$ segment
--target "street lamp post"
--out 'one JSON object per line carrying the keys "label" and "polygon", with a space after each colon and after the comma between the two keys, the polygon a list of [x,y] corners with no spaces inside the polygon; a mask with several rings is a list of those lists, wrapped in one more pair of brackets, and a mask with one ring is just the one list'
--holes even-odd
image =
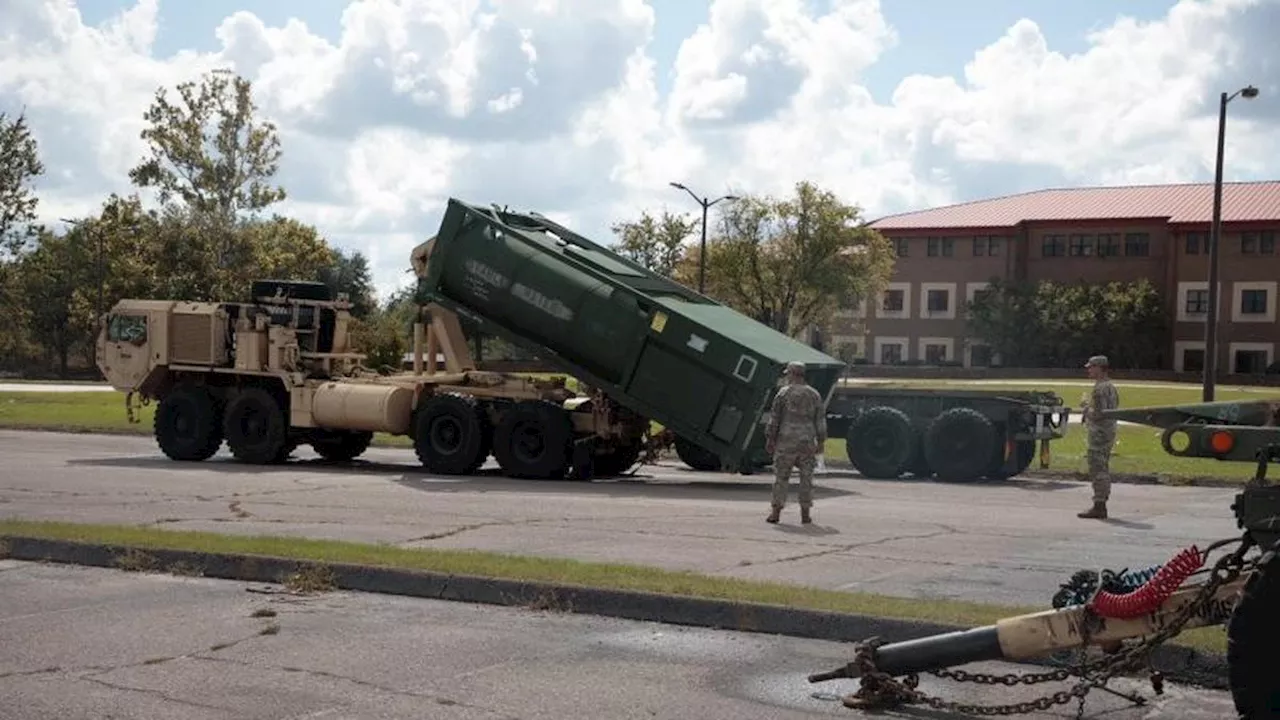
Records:
{"label": "street lamp post", "polygon": [[708,208],[723,200],[737,200],[738,196],[728,195],[709,201],[705,198],[701,198],[687,187],[680,183],[673,182],[669,183],[672,187],[684,190],[702,206],[701,234],[698,289],[699,293],[705,293],[706,244],[707,238],[707,218]]}
{"label": "street lamp post", "polygon": [[1209,273],[1207,285],[1208,297],[1208,311],[1205,326],[1205,351],[1202,398],[1202,402],[1212,402],[1214,398],[1218,363],[1217,332],[1219,272],[1219,252],[1221,232],[1221,214],[1226,114],[1227,104],[1238,95],[1248,100],[1258,96],[1258,89],[1250,85],[1229,95],[1225,91],[1221,95],[1218,130],[1212,220],[1209,253]]}

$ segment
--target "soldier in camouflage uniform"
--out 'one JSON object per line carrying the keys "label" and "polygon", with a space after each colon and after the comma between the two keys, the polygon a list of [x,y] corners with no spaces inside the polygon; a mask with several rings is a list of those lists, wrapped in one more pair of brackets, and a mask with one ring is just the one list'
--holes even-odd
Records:
{"label": "soldier in camouflage uniform", "polygon": [[1085,365],[1090,377],[1095,380],[1095,384],[1081,406],[1087,434],[1087,456],[1088,470],[1093,492],[1093,504],[1090,510],[1079,513],[1078,518],[1105,519],[1111,486],[1109,471],[1109,463],[1117,432],[1117,421],[1113,418],[1102,417],[1102,411],[1117,408],[1119,404],[1118,392],[1108,375],[1109,362],[1106,356],[1092,356]]}
{"label": "soldier in camouflage uniform", "polygon": [[788,492],[792,467],[798,467],[799,473],[798,499],[801,510],[801,521],[805,524],[811,523],[812,482],[817,456],[826,441],[826,420],[823,398],[815,389],[806,383],[803,363],[793,362],[787,365],[785,378],[787,382],[776,394],[772,403],[766,434],[766,449],[773,457],[775,480],[772,493],[771,512],[767,519],[769,523],[778,523]]}

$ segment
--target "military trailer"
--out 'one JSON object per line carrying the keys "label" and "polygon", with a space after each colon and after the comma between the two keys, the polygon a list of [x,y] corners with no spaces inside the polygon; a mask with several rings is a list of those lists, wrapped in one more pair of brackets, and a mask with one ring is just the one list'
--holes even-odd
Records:
{"label": "military trailer", "polygon": [[843,437],[849,462],[864,476],[880,479],[898,478],[906,472],[916,477],[936,476],[940,480],[1008,479],[1026,471],[1039,453],[1041,468],[1048,466],[1050,455],[1049,441],[1064,437],[1068,426],[1069,410],[1058,395],[1053,392],[857,386],[843,385],[836,389],[827,405],[828,437]]}
{"label": "military trailer", "polygon": [[[254,281],[244,302],[123,299],[112,308],[98,340],[98,365],[110,384],[124,392],[131,419],[134,399],[158,400],[154,432],[161,451],[174,460],[199,461],[212,457],[225,441],[236,460],[277,464],[308,443],[323,458],[344,462],[364,453],[376,432],[408,437],[422,466],[441,474],[472,474],[492,455],[508,477],[548,479],[619,474],[661,451],[679,437],[715,452],[729,469],[749,471],[767,461],[761,425],[787,361],[805,362],[811,383],[829,395],[844,364],[643,268],[540,216],[494,211],[450,199],[437,235],[413,250],[410,261],[419,280],[412,371],[387,376],[368,370],[350,339],[350,303],[320,284],[275,280]],[[563,379],[480,371],[467,351],[460,316],[545,358],[590,386],[579,392],[569,391]]]}

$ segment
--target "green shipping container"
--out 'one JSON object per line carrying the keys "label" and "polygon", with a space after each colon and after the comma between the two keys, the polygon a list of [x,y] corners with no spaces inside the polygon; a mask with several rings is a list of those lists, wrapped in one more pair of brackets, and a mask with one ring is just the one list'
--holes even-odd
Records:
{"label": "green shipping container", "polygon": [[427,276],[419,282],[418,302],[435,302],[473,321],[486,331],[521,345],[564,372],[601,389],[620,404],[655,421],[718,456],[727,471],[748,468],[765,463],[763,428],[769,406],[787,362],[799,361],[807,365],[807,380],[828,400],[845,366],[842,362],[651,271],[539,215],[499,211],[450,199],[439,229]]}

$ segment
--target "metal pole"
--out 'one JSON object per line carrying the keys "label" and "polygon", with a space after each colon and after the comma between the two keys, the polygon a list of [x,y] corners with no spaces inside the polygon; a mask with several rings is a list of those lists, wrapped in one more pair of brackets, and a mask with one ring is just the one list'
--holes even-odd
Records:
{"label": "metal pole", "polygon": [[98,252],[97,264],[98,284],[98,291],[95,321],[96,326],[101,324],[103,312],[103,300],[105,276],[104,263],[104,233],[101,225],[97,228]]}
{"label": "metal pole", "polygon": [[1205,356],[1203,376],[1202,402],[1210,402],[1214,401],[1218,361],[1217,334],[1219,272],[1219,260],[1221,233],[1221,212],[1226,111],[1229,95],[1224,91],[1221,95],[1216,160],[1212,225],[1210,240],[1209,274],[1207,286],[1208,290],[1208,313],[1205,325]]}
{"label": "metal pole", "polygon": [[699,284],[698,289],[700,294],[705,294],[706,245],[707,237],[707,218],[709,205],[703,198],[700,202],[702,209],[702,216],[701,237],[699,267]]}

